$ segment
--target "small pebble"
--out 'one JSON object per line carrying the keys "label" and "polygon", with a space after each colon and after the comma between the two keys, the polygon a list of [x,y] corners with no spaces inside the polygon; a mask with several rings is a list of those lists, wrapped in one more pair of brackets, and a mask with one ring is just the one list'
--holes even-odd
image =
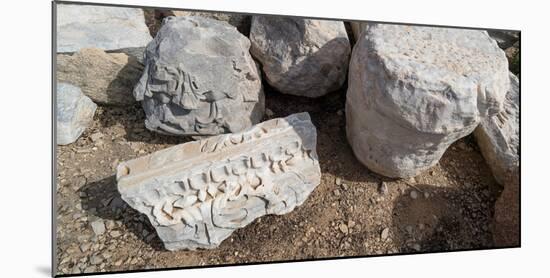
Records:
{"label": "small pebble", "polygon": [[388,190],[387,186],[385,182],[381,182],[378,189],[379,193],[383,195],[387,194]]}
{"label": "small pebble", "polygon": [[104,233],[105,231],[105,227],[104,223],[102,219],[98,219],[98,220],[92,222],[91,225],[91,226],[93,230],[95,235],[100,235]]}
{"label": "small pebble", "polygon": [[338,197],[339,196],[341,195],[339,190],[337,189],[334,190],[334,195]]}
{"label": "small pebble", "polygon": [[91,243],[85,243],[80,245],[80,250],[83,252],[85,252],[89,250],[91,246]]}
{"label": "small pebble", "polygon": [[111,237],[115,237],[114,238],[121,236],[123,234],[119,231],[117,230],[113,230],[115,231],[112,231],[109,233]]}
{"label": "small pebble", "polygon": [[410,193],[410,197],[413,199],[417,199],[418,195],[417,191],[416,190],[412,190]]}
{"label": "small pebble", "polygon": [[340,178],[336,178],[335,183],[337,183],[335,184],[339,186],[343,183],[342,182]]}
{"label": "small pebble", "polygon": [[342,185],[341,185],[343,190],[346,191],[348,190],[348,185],[346,183],[342,183]]}
{"label": "small pebble", "polygon": [[339,225],[339,228],[342,233],[347,234],[348,234],[349,230],[348,231],[348,226],[345,224],[343,223]]}
{"label": "small pebble", "polygon": [[115,226],[115,222],[112,220],[108,220],[106,223],[106,228],[110,230],[114,228]]}
{"label": "small pebble", "polygon": [[424,196],[427,200],[430,196],[431,195],[427,192],[424,192]]}
{"label": "small pebble", "polygon": [[385,241],[389,236],[389,228],[384,228],[382,231],[380,236],[382,241]]}

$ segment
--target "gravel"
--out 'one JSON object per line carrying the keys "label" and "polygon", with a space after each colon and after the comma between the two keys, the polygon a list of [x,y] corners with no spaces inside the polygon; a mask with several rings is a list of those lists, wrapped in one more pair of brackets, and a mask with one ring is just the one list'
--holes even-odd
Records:
{"label": "gravel", "polygon": [[[57,147],[58,176],[61,184],[56,188],[57,210],[56,223],[58,274],[104,271],[124,271],[142,269],[146,265],[152,268],[176,267],[238,263],[345,256],[359,256],[416,250],[409,243],[414,240],[427,252],[492,247],[492,234],[489,228],[492,220],[492,208],[499,190],[478,149],[472,148],[466,152],[450,148],[434,168],[419,177],[422,183],[417,183],[411,188],[406,180],[390,180],[376,175],[358,163],[349,147],[345,134],[345,117],[334,117],[336,110],[344,108],[345,93],[337,92],[315,101],[282,95],[270,90],[266,95],[266,103],[277,117],[307,110],[318,128],[318,151],[323,177],[320,185],[304,203],[292,214],[267,216],[239,230],[214,250],[167,252],[147,218],[127,206],[117,193],[114,169],[118,163],[141,156],[138,152],[150,153],[187,141],[183,138],[153,134],[143,128],[144,116],[141,106],[118,108],[99,106],[93,123],[74,144]],[[100,131],[105,145],[92,152],[93,145],[90,135]],[[104,257],[110,257],[93,266],[90,261],[93,255]],[[409,189],[417,190],[418,198],[412,201]],[[414,236],[407,234],[405,228],[408,224],[413,227]],[[383,181],[388,192],[382,196],[380,188]],[[87,252],[82,252],[81,245],[90,243]],[[430,192],[430,198],[420,198],[423,192]],[[340,224],[346,224],[347,235],[340,228]],[[121,233],[117,238],[110,235],[113,231]],[[475,142],[468,137],[460,140]],[[340,185],[334,186],[338,176]],[[344,192],[344,182],[348,185]]]}

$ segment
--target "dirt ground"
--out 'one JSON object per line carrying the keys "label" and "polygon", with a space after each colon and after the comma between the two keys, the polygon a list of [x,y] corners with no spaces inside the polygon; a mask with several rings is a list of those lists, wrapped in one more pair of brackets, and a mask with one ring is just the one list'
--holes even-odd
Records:
{"label": "dirt ground", "polygon": [[[143,112],[139,104],[128,108],[99,107],[92,126],[72,145],[57,147],[57,274],[65,274],[243,263],[337,257],[459,250],[492,247],[491,227],[494,203],[501,189],[494,180],[473,139],[469,136],[452,145],[437,165],[416,178],[407,180],[388,179],[372,172],[358,162],[346,140],[344,108],[345,89],[315,100],[279,94],[266,87],[267,118],[283,117],[293,113],[305,111],[309,112],[318,131],[318,152],[322,173],[321,183],[303,205],[286,215],[261,217],[246,227],[236,231],[215,250],[167,252],[146,218],[125,204],[116,190],[115,169],[117,163],[144,155],[186,141],[182,138],[158,135],[145,129]],[[96,236],[90,223],[102,219],[107,230],[102,234]]]}

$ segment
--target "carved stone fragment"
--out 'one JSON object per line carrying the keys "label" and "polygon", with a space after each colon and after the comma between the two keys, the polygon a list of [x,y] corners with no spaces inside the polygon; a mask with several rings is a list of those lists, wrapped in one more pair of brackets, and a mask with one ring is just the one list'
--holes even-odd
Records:
{"label": "carved stone fragment", "polygon": [[267,214],[285,214],[302,204],[309,195],[320,182],[320,170],[316,149],[316,130],[307,113],[299,113],[283,118],[272,119],[241,132],[216,136],[171,147],[146,156],[122,163],[117,168],[118,189],[122,197],[129,205],[147,216],[168,250],[207,248],[215,248],[236,229],[244,227],[257,218]]}
{"label": "carved stone fragment", "polygon": [[147,117],[145,124],[148,129],[165,134],[191,136],[207,136],[240,131],[260,121],[264,110],[264,97],[258,67],[249,53],[250,41],[226,22],[200,17],[167,17],[155,38],[147,47],[145,53],[145,68],[142,76],[134,90],[136,100],[141,101]]}
{"label": "carved stone fragment", "polygon": [[414,176],[436,164],[450,144],[472,132],[483,119],[499,113],[503,108],[504,99],[509,86],[508,66],[505,54],[485,31],[369,23],[354,47],[350,65],[346,109],[346,127],[348,140],[357,158],[371,170],[388,177],[409,177]]}

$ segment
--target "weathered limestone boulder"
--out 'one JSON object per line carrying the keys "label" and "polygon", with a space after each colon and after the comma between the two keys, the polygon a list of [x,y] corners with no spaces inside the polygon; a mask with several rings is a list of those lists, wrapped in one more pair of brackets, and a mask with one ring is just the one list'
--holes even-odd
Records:
{"label": "weathered limestone boulder", "polygon": [[57,83],[56,100],[57,105],[56,110],[56,140],[58,145],[66,145],[75,142],[89,125],[93,118],[97,105],[84,95],[79,88],[69,84],[63,83]]}
{"label": "weathered limestone boulder", "polygon": [[100,49],[94,48],[84,48],[73,54],[57,54],[57,80],[76,85],[80,87],[85,95],[91,98],[94,102],[109,105],[118,105],[123,106],[135,103],[136,101],[132,94],[132,90],[142,75],[143,67],[134,57],[121,53],[107,53]]}
{"label": "weathered limestone boulder", "polygon": [[506,94],[503,110],[494,116],[483,119],[474,132],[475,137],[482,154],[491,170],[496,181],[502,185],[506,184],[506,177],[509,177],[509,173],[514,172],[519,166],[519,79],[511,73],[509,74],[510,82],[510,87]]}
{"label": "weathered limestone boulder", "polygon": [[351,60],[346,106],[347,137],[357,158],[371,170],[388,177],[412,177],[436,164],[451,143],[471,133],[483,118],[494,115],[500,111],[509,85],[507,62],[504,53],[485,31],[383,24],[369,24],[354,48]]}
{"label": "weathered limestone boulder", "polygon": [[154,40],[147,46],[145,54],[145,68],[142,76],[134,90],[136,100],[141,101],[147,117],[145,124],[148,129],[164,134],[194,136],[207,136],[240,131],[260,121],[264,111],[264,96],[258,68],[249,53],[250,41],[227,23],[200,17],[167,17]]}
{"label": "weathered limestone boulder", "polygon": [[303,203],[320,182],[320,168],[316,151],[316,130],[307,113],[299,113],[287,117],[269,120],[239,133],[221,135],[179,145],[139,158],[122,163],[117,168],[118,189],[122,197],[129,205],[147,216],[168,250],[207,248],[215,248],[235,230],[246,226],[257,218],[267,214],[275,214],[280,215],[288,213]]}
{"label": "weathered limestone boulder", "polygon": [[282,93],[315,98],[340,88],[345,82],[351,48],[343,22],[339,21],[305,19],[275,16],[254,16],[251,25],[250,38],[252,46],[250,51],[254,57],[261,62],[268,83]]}
{"label": "weathered limestone boulder", "polygon": [[134,8],[116,7],[108,7],[83,5],[57,4],[57,53],[75,52],[83,48],[99,48],[105,50],[112,50],[124,48],[143,47],[147,45],[152,39],[145,22],[143,10]]}
{"label": "weathered limestone boulder", "polygon": [[158,10],[158,13],[162,16],[198,16],[217,20],[226,22],[233,26],[237,28],[237,30],[246,36],[250,33],[251,16],[246,15],[242,14],[236,14],[228,13],[192,11],[172,10]]}

